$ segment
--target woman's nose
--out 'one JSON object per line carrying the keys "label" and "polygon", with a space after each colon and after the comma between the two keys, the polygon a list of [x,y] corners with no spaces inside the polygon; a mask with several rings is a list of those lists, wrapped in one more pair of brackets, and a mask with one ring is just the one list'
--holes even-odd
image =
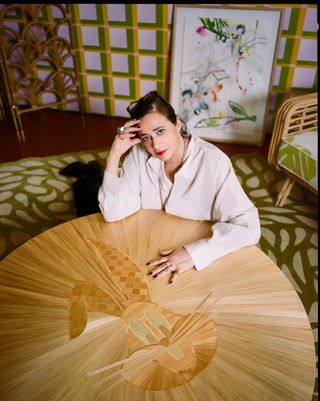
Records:
{"label": "woman's nose", "polygon": [[152,146],[155,151],[159,150],[159,142],[160,142],[158,138],[154,137],[152,139]]}

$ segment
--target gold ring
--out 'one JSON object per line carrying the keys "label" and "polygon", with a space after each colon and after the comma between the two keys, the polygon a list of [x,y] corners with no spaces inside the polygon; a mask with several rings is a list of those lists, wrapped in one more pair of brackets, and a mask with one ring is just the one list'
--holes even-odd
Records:
{"label": "gold ring", "polygon": [[117,130],[118,135],[120,139],[124,139],[124,138],[126,127],[122,126],[120,127],[118,127]]}

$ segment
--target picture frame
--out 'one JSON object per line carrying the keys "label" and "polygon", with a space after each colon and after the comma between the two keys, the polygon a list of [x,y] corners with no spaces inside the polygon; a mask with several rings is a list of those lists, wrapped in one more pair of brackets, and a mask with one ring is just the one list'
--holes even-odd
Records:
{"label": "picture frame", "polygon": [[179,116],[187,125],[188,130],[193,134],[209,141],[263,146],[268,108],[283,16],[283,8],[265,8],[201,5],[174,5],[173,40],[169,96],[171,104]]}

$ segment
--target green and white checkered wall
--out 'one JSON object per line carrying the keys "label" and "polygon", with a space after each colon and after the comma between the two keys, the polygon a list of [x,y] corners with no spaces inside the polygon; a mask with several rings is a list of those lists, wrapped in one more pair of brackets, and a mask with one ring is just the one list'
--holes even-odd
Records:
{"label": "green and white checkered wall", "polygon": [[[81,93],[83,97],[83,108],[85,112],[127,117],[126,107],[129,103],[151,90],[156,89],[168,99],[169,91],[171,47],[171,39],[173,28],[173,4],[69,4],[72,21],[74,44],[79,75]],[[269,107],[269,119],[266,130],[270,132],[275,112],[283,101],[290,96],[317,91],[317,6],[313,4],[250,4],[249,6],[275,8],[284,8],[284,16]],[[43,17],[50,19],[59,17],[56,7],[52,7],[52,11]],[[75,102],[64,107],[70,110],[79,110]],[[68,38],[68,33],[66,29],[60,33]],[[240,4],[229,4],[233,6],[245,6]]]}
{"label": "green and white checkered wall", "polygon": [[172,15],[172,6],[151,4],[144,5],[130,4],[76,4],[70,6],[74,31],[75,44],[79,69],[81,91],[84,97],[84,108],[86,112],[103,113],[108,115],[127,116],[126,108],[131,100],[134,100],[149,91],[155,89],[164,95],[168,78],[168,60]]}

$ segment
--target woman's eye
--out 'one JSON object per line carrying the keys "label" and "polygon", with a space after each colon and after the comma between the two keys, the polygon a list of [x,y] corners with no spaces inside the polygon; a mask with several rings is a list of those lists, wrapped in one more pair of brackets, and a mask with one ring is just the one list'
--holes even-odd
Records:
{"label": "woman's eye", "polygon": [[165,133],[165,129],[161,129],[156,133],[159,135],[163,135]]}
{"label": "woman's eye", "polygon": [[145,136],[141,138],[142,142],[147,142],[149,138],[148,136]]}

